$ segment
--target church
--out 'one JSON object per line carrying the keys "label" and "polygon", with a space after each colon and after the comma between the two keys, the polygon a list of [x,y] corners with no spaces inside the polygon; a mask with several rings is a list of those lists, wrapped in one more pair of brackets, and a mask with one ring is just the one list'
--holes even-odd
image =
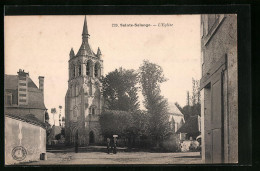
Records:
{"label": "church", "polygon": [[73,48],[70,51],[68,64],[69,68],[68,89],[65,98],[65,119],[66,145],[72,145],[77,141],[79,145],[100,144],[103,140],[101,133],[99,121],[99,117],[103,108],[103,104],[102,87],[101,79],[103,75],[103,64],[102,55],[100,49],[98,48],[96,54],[92,49],[89,43],[89,38],[90,36],[88,32],[87,21],[85,16],[83,28],[82,37],[82,43],[78,51],[75,56]]}

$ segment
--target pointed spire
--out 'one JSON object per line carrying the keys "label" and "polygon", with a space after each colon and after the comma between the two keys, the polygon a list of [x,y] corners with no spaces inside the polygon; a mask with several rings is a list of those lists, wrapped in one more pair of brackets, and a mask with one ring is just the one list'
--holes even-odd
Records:
{"label": "pointed spire", "polygon": [[97,55],[99,57],[102,55],[101,52],[100,48],[98,46]]}
{"label": "pointed spire", "polygon": [[90,35],[88,33],[87,23],[86,16],[85,17],[83,28],[82,36],[83,42],[87,42]]}
{"label": "pointed spire", "polygon": [[75,55],[73,48],[71,48],[70,54],[70,58],[73,58]]}

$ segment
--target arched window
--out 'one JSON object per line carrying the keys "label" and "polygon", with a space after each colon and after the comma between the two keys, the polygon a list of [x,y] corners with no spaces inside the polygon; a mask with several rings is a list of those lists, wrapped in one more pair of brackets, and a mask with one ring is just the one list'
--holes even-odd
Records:
{"label": "arched window", "polygon": [[89,95],[92,96],[92,86],[93,86],[91,82],[89,84]]}
{"label": "arched window", "polygon": [[100,65],[97,61],[97,63],[95,63],[95,67],[94,68],[95,72],[94,73],[95,77],[100,77]]}
{"label": "arched window", "polygon": [[81,73],[81,64],[79,64],[78,70],[78,74],[80,77]]}
{"label": "arched window", "polygon": [[76,77],[76,66],[74,66],[73,69],[73,77]]}
{"label": "arched window", "polygon": [[95,115],[96,113],[96,107],[95,106],[91,106],[89,109],[89,114]]}
{"label": "arched window", "polygon": [[90,74],[91,70],[91,61],[87,61],[86,70],[86,75],[89,76],[90,76],[91,72]]}

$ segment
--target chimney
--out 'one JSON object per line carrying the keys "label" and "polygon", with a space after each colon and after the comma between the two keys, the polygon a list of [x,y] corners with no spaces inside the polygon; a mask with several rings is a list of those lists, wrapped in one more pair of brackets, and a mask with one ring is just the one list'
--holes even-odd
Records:
{"label": "chimney", "polygon": [[19,69],[18,76],[18,105],[27,105],[28,103],[28,81],[29,73],[24,72],[24,70]]}
{"label": "chimney", "polygon": [[42,76],[40,76],[38,77],[39,81],[39,90],[42,92],[43,98],[44,101],[44,77]]}

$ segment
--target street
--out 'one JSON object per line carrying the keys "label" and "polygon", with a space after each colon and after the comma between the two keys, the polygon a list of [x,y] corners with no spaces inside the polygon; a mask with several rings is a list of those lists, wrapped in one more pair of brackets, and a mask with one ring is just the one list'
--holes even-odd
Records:
{"label": "street", "polygon": [[58,150],[51,152],[47,152],[47,160],[44,161],[42,160],[36,162],[22,163],[22,165],[73,165],[77,164],[84,165],[93,165],[106,164],[104,165],[113,164],[122,164],[120,165],[129,164],[198,164],[202,163],[201,159],[198,152],[172,153],[162,153],[140,152],[125,152],[121,150],[116,154],[111,154],[113,153],[108,154],[104,152],[96,151],[80,151],[79,153],[75,153],[72,148],[65,150]]}

